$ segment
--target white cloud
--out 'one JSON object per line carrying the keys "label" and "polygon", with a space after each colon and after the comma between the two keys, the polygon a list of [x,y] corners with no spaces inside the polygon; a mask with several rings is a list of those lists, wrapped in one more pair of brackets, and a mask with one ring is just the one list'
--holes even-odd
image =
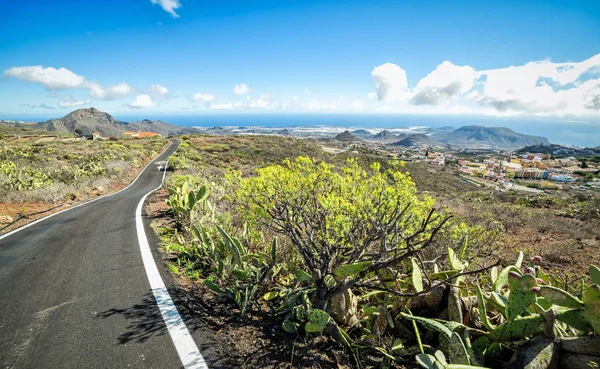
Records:
{"label": "white cloud", "polygon": [[233,89],[233,94],[236,95],[246,95],[250,93],[251,89],[244,83],[240,84],[236,84]]}
{"label": "white cloud", "polygon": [[600,114],[599,110],[591,102],[600,95],[600,54],[580,62],[554,63],[548,60],[530,62],[524,65],[477,72],[477,76],[481,81],[482,87],[476,100],[482,106],[492,107],[500,115],[516,115],[523,114],[546,115],[572,115],[576,116]]}
{"label": "white cloud", "polygon": [[169,94],[169,90],[166,87],[159,84],[153,84],[155,85],[151,85],[150,90],[151,93],[158,96],[163,97],[167,96]]}
{"label": "white cloud", "polygon": [[192,100],[198,102],[210,102],[214,101],[215,97],[213,94],[207,93],[197,93],[193,95]]}
{"label": "white cloud", "polygon": [[271,102],[267,99],[257,99],[252,101],[246,106],[249,108],[271,108],[275,107],[275,106],[271,104]]}
{"label": "white cloud", "polygon": [[397,65],[390,63],[386,63],[376,67],[371,72],[376,88],[377,97],[379,101],[401,101],[406,99],[407,95],[408,82],[407,79],[406,71]]}
{"label": "white cloud", "polygon": [[350,103],[348,107],[353,110],[364,110],[364,104],[363,102],[359,100],[356,100],[351,103]]}
{"label": "white cloud", "polygon": [[418,82],[411,102],[417,105],[437,105],[447,101],[458,95],[462,94],[470,90],[473,86],[475,78],[475,70],[469,66],[457,66],[448,61],[445,61],[429,74]]}
{"label": "white cloud", "polygon": [[334,104],[327,103],[323,102],[315,101],[311,101],[304,104],[303,105],[304,110],[309,111],[319,111],[330,110],[334,110],[338,107]]}
{"label": "white cloud", "polygon": [[179,16],[175,11],[175,9],[177,9],[181,7],[179,0],[151,0],[152,4],[158,4],[167,12],[172,15],[173,18],[178,18]]}
{"label": "white cloud", "polygon": [[374,101],[378,99],[377,97],[377,93],[375,92],[370,92],[367,95],[367,97],[369,100],[373,100]]}
{"label": "white cloud", "polygon": [[51,106],[45,103],[43,103],[38,105],[24,104],[19,105],[23,107],[28,107],[31,109],[35,109],[39,108],[46,109],[55,109],[55,107],[53,106]]}
{"label": "white cloud", "polygon": [[148,108],[156,106],[156,103],[152,100],[150,96],[146,94],[140,94],[142,95],[137,95],[134,100],[130,103],[127,105],[131,108],[140,109],[144,108]]}
{"label": "white cloud", "polygon": [[269,93],[264,93],[260,95],[258,99],[255,99],[249,102],[245,107],[253,109],[255,108],[272,109],[280,108],[281,106],[278,104],[271,101],[271,97]]}
{"label": "white cloud", "polygon": [[93,82],[90,82],[86,84],[90,91],[90,95],[95,99],[108,100],[112,100],[121,98],[127,96],[131,95],[136,91],[126,83],[122,82],[116,85],[104,87],[97,83]]}
{"label": "white cloud", "polygon": [[51,90],[74,88],[85,88],[86,79],[82,76],[76,74],[65,68],[60,68],[56,69],[51,67],[45,68],[41,66],[25,66],[21,67],[13,67],[4,71],[3,76],[10,77],[23,81],[38,83],[42,84]]}
{"label": "white cloud", "polygon": [[67,99],[69,100],[64,100],[59,102],[59,107],[64,108],[72,108],[77,107],[88,104],[91,104],[91,100],[85,100]]}
{"label": "white cloud", "polygon": [[43,85],[50,90],[79,89],[87,89],[92,97],[96,99],[109,100],[116,99],[133,94],[135,92],[133,88],[126,83],[123,82],[116,85],[105,87],[96,82],[90,81],[83,77],[65,68],[58,68],[38,66],[23,66],[21,67],[13,67],[8,69],[3,72],[3,76],[10,77],[23,81],[38,83]]}
{"label": "white cloud", "polygon": [[212,103],[208,105],[209,108],[215,110],[231,110],[235,109],[235,108],[234,104],[230,103]]}
{"label": "white cloud", "polygon": [[444,62],[420,81],[412,88],[408,87],[406,73],[401,67],[388,63],[374,68],[371,73],[376,87],[376,93],[368,93],[370,99],[376,98],[386,104],[375,108],[381,110],[409,113],[446,114],[473,114],[499,116],[535,115],[540,116],[600,116],[600,54],[580,62],[571,62],[557,63],[546,60],[529,62],[523,65],[478,71],[469,65],[458,66],[448,61]]}

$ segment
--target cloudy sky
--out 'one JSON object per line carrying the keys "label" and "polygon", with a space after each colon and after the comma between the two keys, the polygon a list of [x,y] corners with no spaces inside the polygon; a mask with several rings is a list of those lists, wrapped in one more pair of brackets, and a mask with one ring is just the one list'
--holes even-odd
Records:
{"label": "cloudy sky", "polygon": [[124,0],[78,1],[56,1],[0,2],[0,116],[60,115],[76,108],[92,106],[112,113],[137,114],[270,113],[386,113],[515,117],[540,116],[561,119],[600,119],[600,1],[442,1],[282,1]]}

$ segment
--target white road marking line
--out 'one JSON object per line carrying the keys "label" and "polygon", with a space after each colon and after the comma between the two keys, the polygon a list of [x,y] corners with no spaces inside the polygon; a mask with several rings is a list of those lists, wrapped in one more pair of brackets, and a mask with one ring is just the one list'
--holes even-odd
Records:
{"label": "white road marking line", "polygon": [[165,153],[173,143],[169,140],[169,144],[165,150],[161,153],[153,160],[148,163],[140,172],[136,178],[126,187],[116,192],[96,198],[60,211],[49,215],[27,224],[16,229],[12,231],[0,236],[0,240],[25,229],[36,224],[52,217],[71,210],[91,203],[99,200],[105,198],[113,196],[121,192],[126,190],[134,184],[145,170],[159,157]]}
{"label": "white road marking line", "polygon": [[[146,199],[150,194],[162,187],[162,181],[160,186],[146,194],[139,203],[136,210],[136,227],[139,245],[145,270],[154,296],[168,331],[179,356],[184,369],[209,369],[199,350],[177,310],[171,298],[161,277],[153,257],[144,228],[142,214],[142,209]],[[166,165],[162,180],[163,182],[166,174]]]}

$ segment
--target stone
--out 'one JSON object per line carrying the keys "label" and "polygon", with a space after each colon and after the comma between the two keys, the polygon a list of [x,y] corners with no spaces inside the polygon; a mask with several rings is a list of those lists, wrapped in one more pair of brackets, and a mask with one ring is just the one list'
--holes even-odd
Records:
{"label": "stone", "polygon": [[352,326],[358,322],[358,318],[356,317],[357,309],[357,298],[350,289],[348,289],[342,293],[337,294],[332,297],[331,302],[330,311],[331,309],[331,315],[338,324],[345,326]]}
{"label": "stone", "polygon": [[13,222],[14,220],[11,216],[5,215],[1,215],[0,218],[0,224],[9,224]]}

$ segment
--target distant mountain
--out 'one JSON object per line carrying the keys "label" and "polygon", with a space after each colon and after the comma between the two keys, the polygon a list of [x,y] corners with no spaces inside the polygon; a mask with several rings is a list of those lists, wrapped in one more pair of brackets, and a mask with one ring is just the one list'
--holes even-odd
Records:
{"label": "distant mountain", "polygon": [[394,143],[391,145],[398,146],[403,146],[407,147],[416,146],[420,146],[435,145],[439,143],[427,136],[423,134],[414,134],[410,135],[402,140]]}
{"label": "distant mountain", "polygon": [[559,156],[581,156],[596,155],[600,155],[600,147],[592,148],[586,148],[572,147],[564,146],[556,144],[542,144],[538,145],[533,145],[524,147],[516,151],[516,153],[521,154],[533,153],[548,154]]}
{"label": "distant mountain", "polygon": [[145,119],[138,122],[131,122],[127,123],[129,127],[134,128],[133,131],[137,130],[144,131],[154,132],[159,133],[166,136],[170,135],[174,135],[184,133],[197,133],[197,129],[190,127],[182,127],[160,120],[153,120]]}
{"label": "distant mountain", "polygon": [[347,130],[341,133],[340,133],[333,138],[334,140],[348,142],[357,141],[361,141],[357,137],[353,135],[350,131]]}
{"label": "distant mountain", "polygon": [[452,126],[445,126],[441,127],[432,127],[427,129],[426,132],[432,134],[432,136],[441,135],[453,132],[456,128]]}
{"label": "distant mountain", "polygon": [[200,132],[205,134],[218,135],[230,135],[232,132],[228,129],[221,127],[217,126],[213,126],[212,128],[201,129]]}
{"label": "distant mountain", "polygon": [[434,136],[437,141],[449,144],[455,146],[502,148],[513,149],[531,145],[545,144],[549,143],[547,139],[543,137],[523,134],[518,133],[508,128],[502,127],[464,126],[463,126],[449,133]]}
{"label": "distant mountain", "polygon": [[275,134],[286,136],[292,136],[292,133],[287,129],[283,129],[279,131]]}
{"label": "distant mountain", "polygon": [[121,136],[124,131],[146,131],[158,133],[162,135],[176,134],[191,131],[195,129],[187,129],[162,121],[152,121],[147,119],[137,122],[124,122],[117,120],[110,115],[94,108],[85,108],[76,110],[61,118],[48,120],[48,121],[38,123],[36,128],[43,130],[66,133],[75,133],[75,129],[81,129],[85,135],[94,132],[98,132],[104,136]]}
{"label": "distant mountain", "polygon": [[382,131],[376,134],[373,138],[373,139],[380,140],[385,140],[396,139],[396,136],[388,130],[382,130]]}
{"label": "distant mountain", "polygon": [[355,130],[351,132],[353,135],[359,138],[364,139],[371,139],[375,136],[373,134],[368,131],[363,129],[358,129],[360,130]]}

